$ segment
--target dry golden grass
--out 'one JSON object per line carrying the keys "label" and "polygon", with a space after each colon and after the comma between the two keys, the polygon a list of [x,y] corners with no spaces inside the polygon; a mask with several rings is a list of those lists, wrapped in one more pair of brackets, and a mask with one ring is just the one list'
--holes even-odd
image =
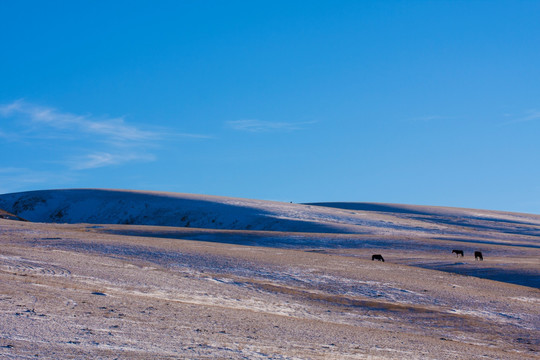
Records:
{"label": "dry golden grass", "polygon": [[[187,233],[186,229],[136,227],[45,224],[0,220],[0,358],[78,359],[82,358],[159,359],[249,358],[256,359],[458,359],[484,358],[515,359],[539,358],[540,290],[534,288],[425,268],[464,262],[471,272],[495,268],[528,271],[538,270],[538,252],[537,248],[496,245],[483,263],[466,258],[462,260],[427,246],[442,240],[417,237],[405,241],[425,245],[417,250],[377,249],[385,255],[386,263],[370,261],[371,249],[306,249],[300,250],[184,240],[174,234]],[[238,231],[238,236],[265,237],[264,231],[244,234]],[[138,229],[142,231],[138,236],[124,235]],[[168,231],[170,238],[152,237]]]}

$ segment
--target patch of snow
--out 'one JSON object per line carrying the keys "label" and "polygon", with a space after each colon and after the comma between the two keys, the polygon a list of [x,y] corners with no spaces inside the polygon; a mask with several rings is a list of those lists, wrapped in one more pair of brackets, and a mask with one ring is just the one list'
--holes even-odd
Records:
{"label": "patch of snow", "polygon": [[521,297],[520,297],[513,297],[509,299],[521,301],[523,302],[534,303],[539,303],[540,305],[540,298]]}

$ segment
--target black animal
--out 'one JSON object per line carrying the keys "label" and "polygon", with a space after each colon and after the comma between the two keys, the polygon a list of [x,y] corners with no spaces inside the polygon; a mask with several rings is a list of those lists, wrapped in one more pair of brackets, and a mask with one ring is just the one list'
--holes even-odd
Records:
{"label": "black animal", "polygon": [[482,252],[478,251],[476,251],[474,252],[475,260],[478,260],[483,261],[483,257]]}
{"label": "black animal", "polygon": [[461,255],[463,258],[464,254],[463,250],[459,250],[453,249],[455,250],[451,250],[453,251],[451,252],[456,254],[456,258],[457,257]]}
{"label": "black animal", "polygon": [[373,256],[372,254],[372,261],[375,260],[376,260],[384,262],[384,257],[383,259],[382,255],[378,254],[374,254]]}

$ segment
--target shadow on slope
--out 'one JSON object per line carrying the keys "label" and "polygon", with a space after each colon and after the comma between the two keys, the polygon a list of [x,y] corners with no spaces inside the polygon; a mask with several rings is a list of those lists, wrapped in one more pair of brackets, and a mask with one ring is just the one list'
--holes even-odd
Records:
{"label": "shadow on slope", "polygon": [[[93,189],[71,189],[69,190],[46,190],[0,195],[0,206],[33,222],[56,223],[124,224],[205,228],[212,229],[265,230],[274,230],[296,232],[318,232],[333,233],[344,232],[339,226],[298,219],[289,219],[281,217],[279,211],[271,212],[255,205],[249,206],[249,200],[244,203],[238,200],[235,205],[226,202],[232,201],[236,199],[193,195]],[[281,206],[303,206],[285,204]]]}
{"label": "shadow on slope", "polygon": [[412,209],[404,205],[390,204],[371,203],[355,202],[325,202],[323,203],[306,203],[305,205],[319,206],[349,210],[365,211],[372,212],[385,212],[403,214],[414,214],[429,215],[432,213]]}
{"label": "shadow on slope", "polygon": [[470,276],[508,283],[540,289],[540,271],[531,269],[519,269],[521,268],[509,269],[495,266],[484,267],[480,267],[473,265],[460,262],[454,263],[429,263],[409,264],[407,265],[416,266],[422,268],[441,271],[453,273],[466,276]]}
{"label": "shadow on slope", "polygon": [[329,203],[311,203],[305,205],[309,205],[357,211],[389,213],[402,218],[416,220],[427,223],[449,225],[458,228],[463,228],[467,231],[491,231],[508,234],[521,235],[540,236],[540,216],[531,214],[508,213],[496,211],[450,208],[433,206],[425,206],[353,202],[349,203],[345,202],[331,202]]}

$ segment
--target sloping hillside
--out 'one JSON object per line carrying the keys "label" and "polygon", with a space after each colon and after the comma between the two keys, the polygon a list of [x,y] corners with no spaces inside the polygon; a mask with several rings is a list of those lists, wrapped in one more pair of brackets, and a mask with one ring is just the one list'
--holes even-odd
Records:
{"label": "sloping hillside", "polygon": [[299,204],[203,195],[140,191],[85,189],[35,191],[0,195],[0,207],[16,215],[34,222],[112,224],[152,225],[214,229],[334,233],[390,235],[408,236],[412,231],[417,237],[419,233],[429,236],[448,234],[459,236],[466,234],[503,238],[507,235],[540,236],[540,215],[491,211],[407,205],[360,203],[333,203]]}
{"label": "sloping hillside", "polygon": [[0,209],[0,219],[16,220],[21,221],[26,221],[26,220],[22,218],[8,212],[2,209]]}
{"label": "sloping hillside", "polygon": [[59,223],[125,224],[188,227],[218,229],[306,231],[311,232],[340,232],[347,231],[346,225],[355,223],[351,221],[341,224],[342,220],[333,213],[343,212],[319,207],[308,210],[307,206],[266,201],[200,195],[154,192],[88,189],[74,189],[70,190],[50,190],[0,195],[0,205],[13,213],[35,222]]}
{"label": "sloping hillside", "polygon": [[[539,334],[540,272],[540,215],[466,209],[390,204],[352,203],[296,204],[200,195],[134,191],[81,189],[41,191],[0,195],[0,208],[31,221],[0,220],[0,288],[6,289],[0,297],[0,358],[28,358],[32,357],[85,358],[176,359],[180,358],[319,359],[464,359],[484,357],[502,359],[536,359],[540,348]],[[475,251],[483,252],[484,261],[475,260]],[[462,250],[464,257],[452,253],[452,249]],[[376,253],[385,261],[371,260]]]}
{"label": "sloping hillside", "polygon": [[[538,249],[520,248],[521,254],[506,252],[500,256],[489,251],[485,261],[477,261],[468,253],[458,260],[452,253],[416,248],[412,251],[377,248],[376,253],[384,254],[385,262],[371,262],[372,249],[308,249],[304,250],[190,241],[182,237],[166,238],[155,237],[159,231],[204,231],[200,229],[127,225],[51,224],[0,220],[0,358],[91,359],[352,359],[537,359],[540,348],[540,292],[534,288],[426,269],[426,264],[452,266],[488,277],[498,270],[521,281],[532,263],[530,278],[538,278]],[[221,241],[223,232],[240,233],[253,231],[229,230],[205,230],[218,233],[214,239]],[[135,236],[121,234],[141,229],[146,231]],[[333,234],[336,238],[360,235]],[[281,233],[284,239],[298,235]],[[305,238],[323,235],[303,233]]]}

